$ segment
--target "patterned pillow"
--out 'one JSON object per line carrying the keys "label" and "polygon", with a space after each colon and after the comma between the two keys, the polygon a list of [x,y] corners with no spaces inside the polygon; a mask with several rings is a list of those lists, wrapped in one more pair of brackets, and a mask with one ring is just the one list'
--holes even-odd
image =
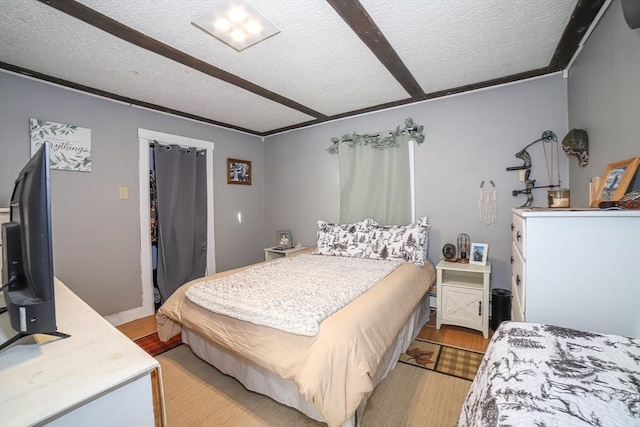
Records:
{"label": "patterned pillow", "polygon": [[389,226],[374,224],[371,228],[371,232],[370,243],[363,254],[364,258],[391,260],[400,260],[406,262],[412,262],[422,267],[427,257],[428,249],[428,241],[430,225],[426,216],[411,224],[403,226]]}
{"label": "patterned pillow", "polygon": [[370,228],[374,221],[368,217],[362,221],[351,224],[335,224],[320,220],[317,222],[317,238],[315,254],[340,256],[361,257],[370,240]]}

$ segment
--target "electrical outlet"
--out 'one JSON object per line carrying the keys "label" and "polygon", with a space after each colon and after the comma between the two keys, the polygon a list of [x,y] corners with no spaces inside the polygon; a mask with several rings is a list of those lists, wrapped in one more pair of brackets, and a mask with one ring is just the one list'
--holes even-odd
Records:
{"label": "electrical outlet", "polygon": [[519,181],[524,183],[526,175],[526,170],[520,170],[519,173]]}

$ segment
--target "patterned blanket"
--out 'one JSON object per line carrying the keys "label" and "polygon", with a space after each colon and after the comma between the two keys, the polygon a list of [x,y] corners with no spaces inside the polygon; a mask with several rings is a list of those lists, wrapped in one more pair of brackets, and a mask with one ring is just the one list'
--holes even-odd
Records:
{"label": "patterned blanket", "polygon": [[258,265],[230,276],[204,282],[191,286],[186,293],[186,297],[195,304],[213,312],[256,324],[274,328],[299,335],[314,336],[318,333],[320,324],[326,318],[354,300],[392,272],[402,264],[402,262],[316,255],[300,255],[295,257],[279,259],[273,262]]}
{"label": "patterned blanket", "polygon": [[494,335],[463,406],[457,425],[461,426],[640,426],[640,340],[614,335],[599,334],[547,325],[528,323],[504,322]]}

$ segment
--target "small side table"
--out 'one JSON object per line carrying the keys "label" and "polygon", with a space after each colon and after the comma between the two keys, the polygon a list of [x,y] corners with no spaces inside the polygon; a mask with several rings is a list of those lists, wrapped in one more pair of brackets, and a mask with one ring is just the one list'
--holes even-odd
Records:
{"label": "small side table", "polygon": [[488,339],[489,316],[489,296],[491,265],[489,261],[486,266],[443,261],[436,266],[437,276],[437,303],[436,328],[440,329],[442,324],[456,325],[481,331],[485,339]]}
{"label": "small side table", "polygon": [[282,257],[286,257],[294,253],[307,249],[306,247],[300,246],[295,247],[286,249],[276,249],[273,247],[269,248],[265,248],[264,251],[265,261]]}

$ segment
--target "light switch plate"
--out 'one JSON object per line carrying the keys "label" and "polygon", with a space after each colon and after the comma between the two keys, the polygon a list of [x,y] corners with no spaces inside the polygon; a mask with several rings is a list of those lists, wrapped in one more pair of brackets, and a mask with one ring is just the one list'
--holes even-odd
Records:
{"label": "light switch plate", "polygon": [[119,187],[119,196],[120,200],[127,200],[128,198],[128,187]]}

